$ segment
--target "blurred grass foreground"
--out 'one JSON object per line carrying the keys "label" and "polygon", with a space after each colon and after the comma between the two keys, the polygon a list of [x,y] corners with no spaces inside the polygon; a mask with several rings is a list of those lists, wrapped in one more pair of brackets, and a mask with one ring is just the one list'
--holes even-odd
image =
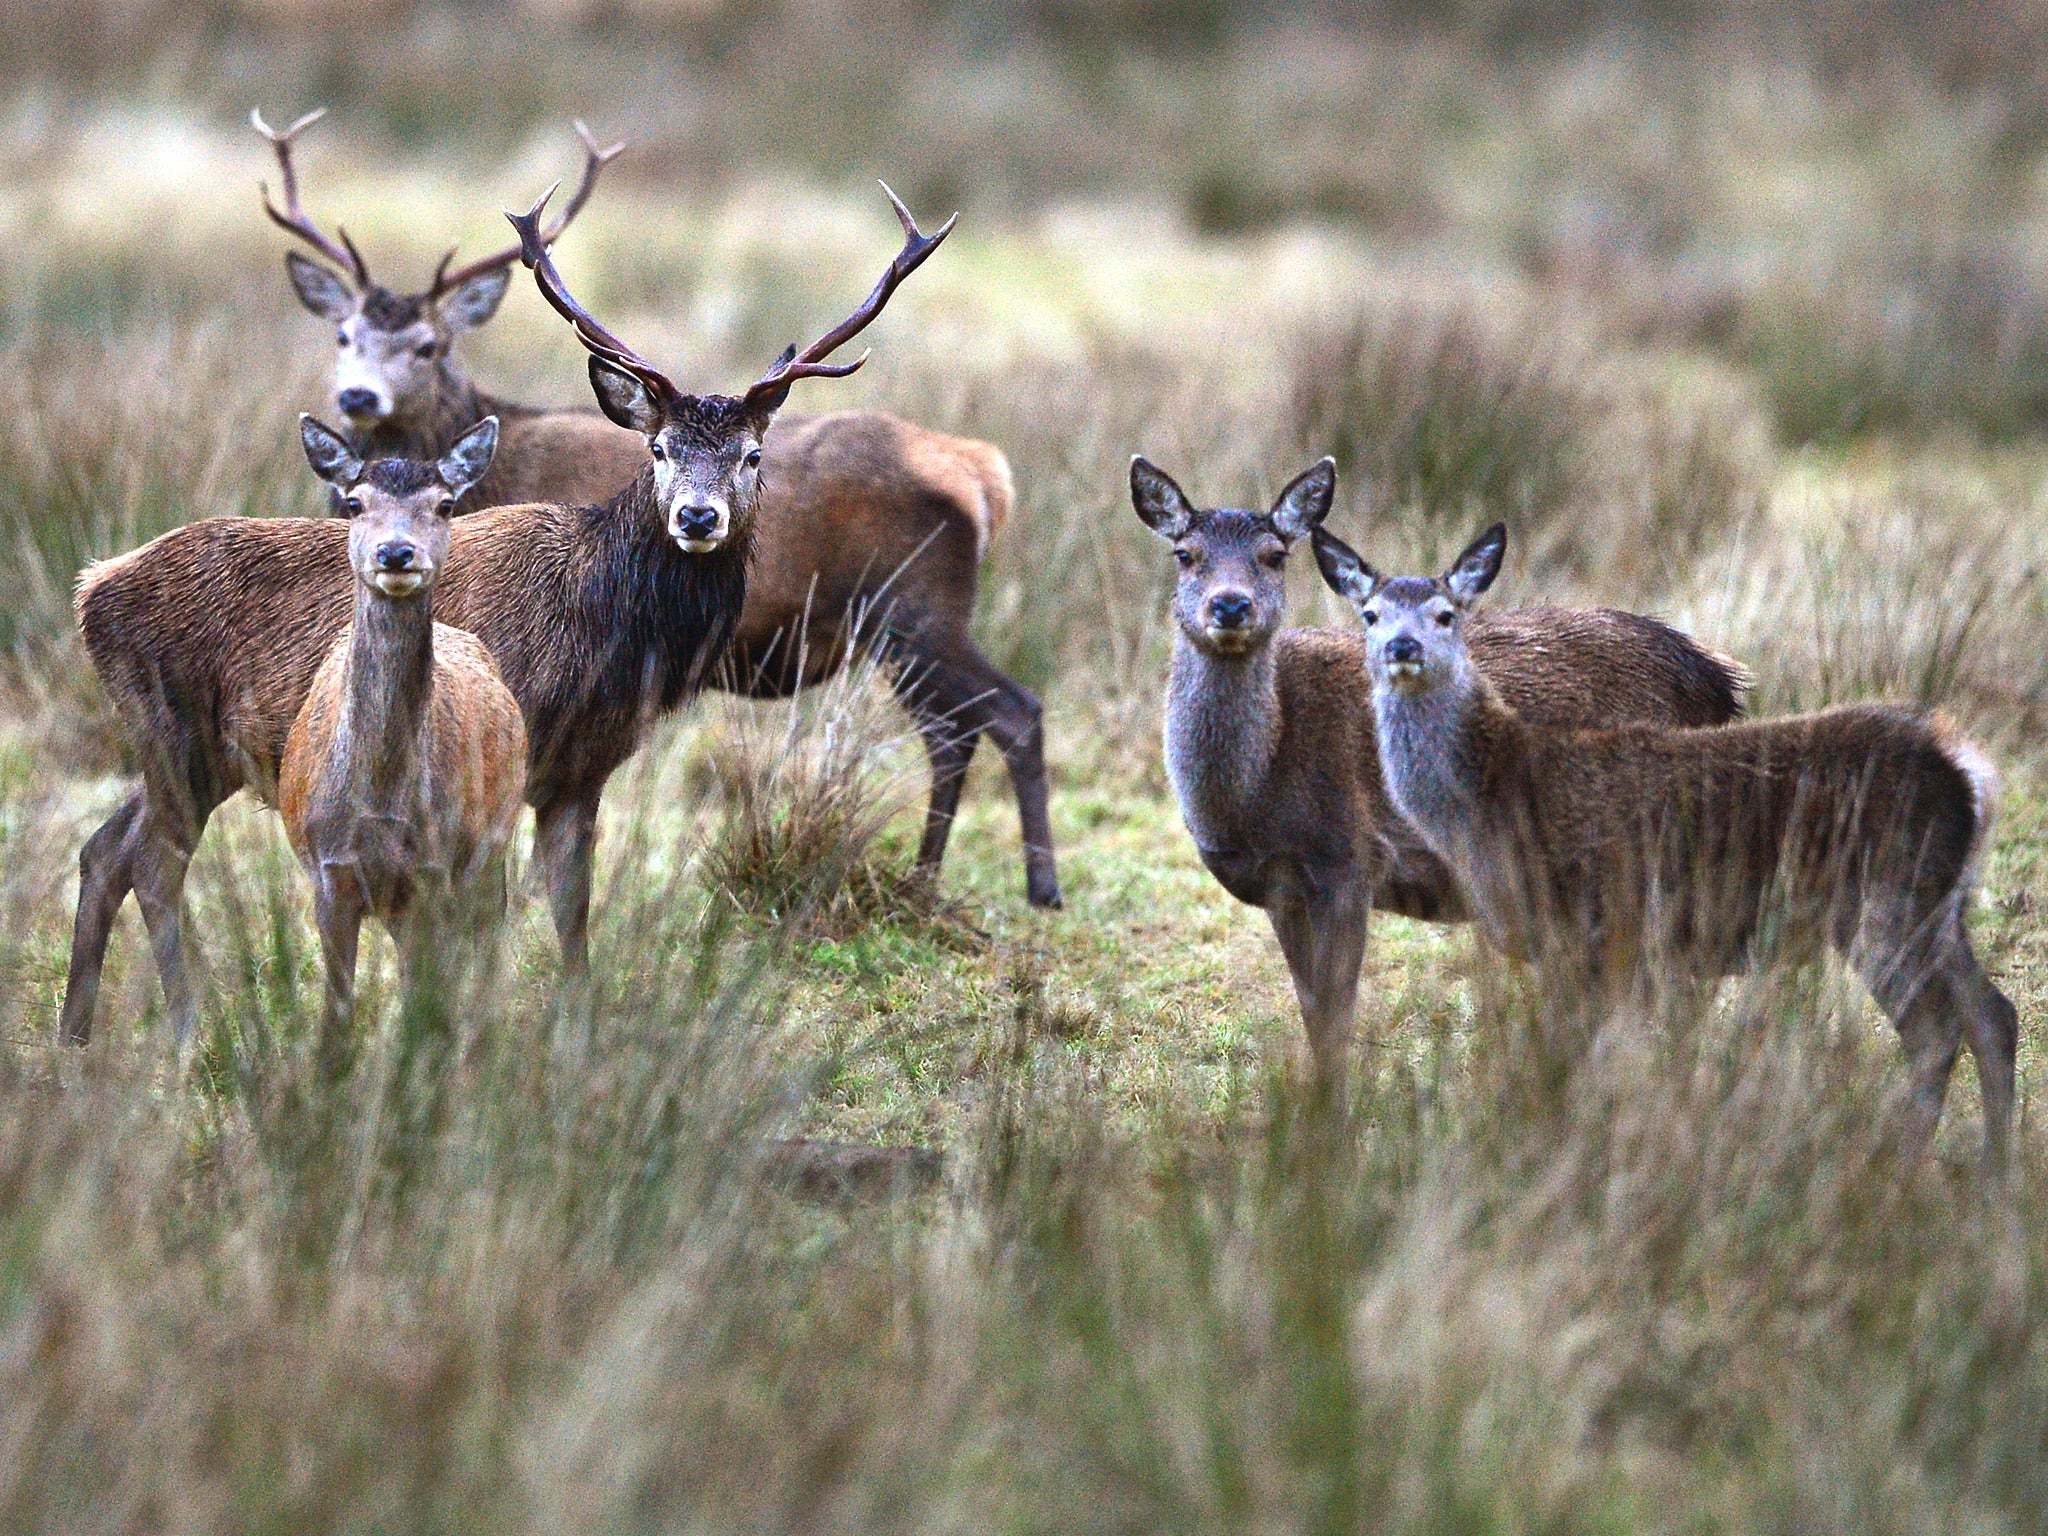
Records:
{"label": "blurred grass foreground", "polygon": [[[2048,9],[2027,0],[1224,4],[1221,0],[514,0],[466,5],[283,0],[0,6],[0,1192],[0,1531],[27,1532],[2048,1532],[2048,1149],[2029,1109],[2048,1017],[2048,646]],[[729,388],[858,293],[895,240],[870,178],[961,230],[876,326],[874,362],[805,407],[875,406],[998,444],[1016,466],[1019,507],[983,569],[979,643],[1045,699],[1066,912],[1028,911],[999,769],[978,764],[940,888],[910,881],[924,765],[869,667],[786,707],[711,700],[664,726],[606,796],[589,991],[563,994],[542,903],[523,887],[497,952],[457,994],[402,1001],[381,939],[366,952],[357,1065],[330,1090],[310,1059],[319,965],[301,880],[272,819],[244,802],[215,818],[189,890],[206,965],[205,1031],[187,1061],[169,1050],[139,923],[123,918],[90,1052],[54,1043],[79,843],[123,793],[126,754],[67,607],[77,569],[199,516],[317,513],[290,412],[324,405],[332,337],[293,303],[254,185],[272,169],[246,118],[331,109],[299,150],[308,209],[350,228],[380,278],[417,286],[451,240],[476,253],[574,159],[573,118],[631,143],[560,252],[577,293],[684,381]],[[1987,962],[2022,1012],[2022,1113],[2009,1189],[1975,1178],[1975,1084],[1959,1080],[1935,1155],[1911,1162],[1894,1143],[1899,1054],[1864,998],[1833,971],[1746,979],[1669,1016],[1603,1015],[1498,967],[1463,929],[1376,925],[1348,1110],[1306,1098],[1288,1067],[1300,1026],[1264,920],[1222,896],[1192,853],[1158,764],[1171,561],[1129,513],[1123,475],[1133,450],[1165,464],[1205,503],[1261,504],[1309,459],[1337,455],[1344,537],[1391,567],[1442,559],[1493,516],[1514,536],[1507,600],[1623,603],[1667,616],[1754,667],[1759,712],[1878,697],[1943,705],[1999,758],[2006,802],[1974,924]],[[521,279],[465,355],[478,379],[514,398],[585,404],[581,352]],[[1301,574],[1300,622],[1351,622]]]}

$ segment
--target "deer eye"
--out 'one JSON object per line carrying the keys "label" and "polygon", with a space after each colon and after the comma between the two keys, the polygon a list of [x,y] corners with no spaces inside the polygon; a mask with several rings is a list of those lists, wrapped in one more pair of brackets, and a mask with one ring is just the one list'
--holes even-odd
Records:
{"label": "deer eye", "polygon": [[1184,548],[1175,548],[1174,553],[1177,562],[1183,567],[1193,566],[1195,559],[1194,552]]}
{"label": "deer eye", "polygon": [[360,497],[350,496],[344,499],[343,506],[346,513],[351,516],[361,513],[364,509],[364,503]]}
{"label": "deer eye", "polygon": [[1259,558],[1261,564],[1267,568],[1277,570],[1284,567],[1287,557],[1287,550],[1265,552]]}
{"label": "deer eye", "polygon": [[662,444],[658,440],[650,443],[649,450],[652,458],[658,461],[666,459],[666,453]]}
{"label": "deer eye", "polygon": [[344,330],[337,332],[337,343],[338,347],[345,348],[350,345],[350,339],[348,333]]}
{"label": "deer eye", "polygon": [[762,458],[762,453],[759,448],[755,448],[746,453],[744,461],[748,468],[758,468]]}
{"label": "deer eye", "polygon": [[1449,628],[1453,622],[1453,615],[1449,610],[1439,611],[1436,617],[1436,622],[1439,628]]}
{"label": "deer eye", "polygon": [[436,352],[436,345],[432,340],[419,344],[415,349],[416,356],[422,359],[430,359],[434,357]]}
{"label": "deer eye", "polygon": [[1379,615],[1377,610],[1368,609],[1362,611],[1361,615],[1364,625],[1368,627],[1374,626],[1378,621]]}
{"label": "deer eye", "polygon": [[453,497],[442,499],[437,508],[438,513],[443,516],[452,516],[455,510],[456,502]]}

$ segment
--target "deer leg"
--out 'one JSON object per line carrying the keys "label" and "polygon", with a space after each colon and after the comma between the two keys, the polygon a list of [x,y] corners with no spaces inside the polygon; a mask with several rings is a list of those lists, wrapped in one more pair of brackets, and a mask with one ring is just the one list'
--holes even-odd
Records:
{"label": "deer leg", "polygon": [[150,937],[167,1008],[179,1043],[188,1039],[197,1023],[197,1007],[190,980],[181,895],[197,831],[191,843],[182,842],[161,824],[153,803],[147,806],[136,828],[129,875]]}
{"label": "deer leg", "polygon": [[917,858],[918,869],[935,877],[940,869],[968,770],[979,738],[979,727],[934,709],[927,695],[918,688],[919,675],[914,662],[897,667],[893,680],[900,704],[912,715],[926,749],[932,780],[926,825]]}
{"label": "deer leg", "polygon": [[[964,634],[949,637],[944,654],[924,649],[920,637],[898,638],[898,650],[906,659],[902,674],[918,699],[912,710],[949,723],[956,733],[986,733],[1005,759],[1019,809],[1029,903],[1045,909],[1062,906],[1048,811],[1048,788],[1043,751],[1042,707],[1035,695],[999,671]],[[931,867],[937,868],[958,796],[953,788],[944,827],[928,822],[926,843]],[[940,805],[935,773],[934,818]]]}
{"label": "deer leg", "polygon": [[316,892],[316,922],[323,951],[324,989],[317,1058],[322,1077],[331,1082],[345,1075],[353,1055],[352,1023],[360,928],[364,913],[360,893],[352,879],[337,884],[322,877]]}
{"label": "deer leg", "polygon": [[560,945],[564,972],[571,977],[582,977],[588,970],[587,935],[596,824],[597,800],[561,800],[536,809],[535,853],[545,881]]}
{"label": "deer leg", "polygon": [[2016,1094],[2015,1062],[2018,1039],[2017,1010],[1985,973],[1970,946],[1966,934],[1958,933],[1950,949],[1948,968],[1950,990],[1961,1013],[1965,1040],[1974,1060],[1979,1078],[1985,1124],[1984,1158],[1987,1169],[1996,1174],[2003,1170]]}
{"label": "deer leg", "polygon": [[1348,1086],[1348,1067],[1358,985],[1367,942],[1370,899],[1363,889],[1348,881],[1333,886],[1282,889],[1267,910],[1288,965],[1300,1006],[1312,1064],[1318,1079],[1341,1099]]}
{"label": "deer leg", "polygon": [[114,814],[88,838],[80,854],[80,882],[66,986],[60,1013],[60,1037],[67,1043],[82,1046],[89,1044],[106,952],[115,919],[133,884],[134,841],[146,811],[147,789],[139,785]]}

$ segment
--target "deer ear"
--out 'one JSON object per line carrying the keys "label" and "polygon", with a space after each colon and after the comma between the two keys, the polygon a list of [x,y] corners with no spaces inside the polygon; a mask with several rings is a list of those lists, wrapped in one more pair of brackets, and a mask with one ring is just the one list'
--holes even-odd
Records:
{"label": "deer ear", "polygon": [[482,479],[490,464],[498,444],[499,420],[493,415],[485,418],[461,437],[437,463],[436,470],[445,485],[456,498]]}
{"label": "deer ear", "polygon": [[1497,522],[1483,533],[1462,553],[1443,579],[1453,598],[1461,606],[1468,606],[1492,585],[1498,574],[1504,557],[1506,541],[1506,525]]}
{"label": "deer ear", "polygon": [[288,252],[285,258],[289,279],[302,305],[315,314],[336,322],[346,319],[357,307],[356,296],[340,276],[295,252]]}
{"label": "deer ear", "polygon": [[1139,518],[1158,535],[1169,540],[1179,540],[1189,531],[1195,518],[1195,509],[1173,479],[1142,456],[1133,456],[1130,467],[1130,481],[1133,504]]}
{"label": "deer ear", "polygon": [[1284,489],[1270,513],[1270,520],[1280,536],[1291,542],[1307,535],[1320,526],[1330,510],[1336,483],[1336,467],[1334,459],[1327,456],[1294,480]]}
{"label": "deer ear", "polygon": [[353,484],[360,479],[364,468],[363,460],[350,449],[344,439],[308,413],[299,417],[302,443],[309,463],[320,479],[338,487]]}
{"label": "deer ear", "polygon": [[589,376],[599,407],[611,421],[624,428],[650,436],[662,426],[662,415],[644,383],[633,375],[593,355],[588,362]]}
{"label": "deer ear", "polygon": [[438,303],[439,312],[453,331],[462,332],[477,328],[492,318],[506,294],[511,278],[510,268],[483,274],[462,284]]}
{"label": "deer ear", "polygon": [[1354,604],[1364,604],[1380,581],[1377,573],[1368,565],[1341,538],[1319,526],[1313,530],[1313,544],[1319,570],[1329,588]]}
{"label": "deer ear", "polygon": [[[793,381],[789,381],[773,391],[754,396],[749,405],[749,413],[763,432],[786,401]],[[771,373],[793,361],[797,353],[796,344],[789,344],[769,371]]]}

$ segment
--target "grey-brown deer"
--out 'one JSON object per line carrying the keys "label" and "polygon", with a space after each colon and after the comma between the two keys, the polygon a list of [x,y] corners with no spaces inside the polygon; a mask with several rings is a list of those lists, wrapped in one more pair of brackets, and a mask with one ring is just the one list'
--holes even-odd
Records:
{"label": "grey-brown deer", "polygon": [[524,799],[527,747],[522,717],[488,652],[472,634],[434,621],[432,596],[449,560],[456,504],[487,472],[500,426],[489,416],[436,461],[360,459],[331,428],[302,415],[301,438],[314,472],[333,489],[347,518],[347,553],[355,584],[353,622],[332,644],[292,725],[281,762],[277,800],[291,843],[311,879],[326,976],[320,1054],[338,1060],[352,1009],[360,926],[373,915],[393,934],[410,979],[442,963],[444,952],[505,911],[505,855]]}
{"label": "grey-brown deer", "polygon": [[[1015,493],[1007,459],[993,444],[937,433],[876,411],[780,418],[761,444],[763,497],[747,599],[729,656],[711,684],[758,697],[785,697],[832,676],[863,643],[881,647],[897,697],[916,724],[928,754],[933,786],[917,863],[937,874],[977,742],[986,733],[1004,757],[1019,808],[1028,900],[1046,908],[1061,904],[1048,812],[1040,702],[993,665],[970,635],[981,561],[1010,513]],[[524,407],[480,391],[459,365],[454,343],[496,312],[517,246],[450,270],[445,258],[429,289],[403,297],[374,284],[353,242],[328,238],[301,207],[291,147],[317,111],[280,132],[254,121],[276,149],[285,207],[264,203],[271,217],[340,270],[289,254],[287,269],[302,303],[337,326],[335,406],[349,420],[351,448],[365,455],[435,457],[486,412],[500,416],[504,435],[491,475],[470,501],[476,508],[521,501],[600,502],[631,481],[648,459],[645,435],[600,400],[604,412]],[[621,147],[600,148],[579,122],[587,163],[575,196],[541,236],[549,246],[588,199],[599,172]]]}
{"label": "grey-brown deer", "polygon": [[[863,303],[844,321],[736,396],[689,394],[590,316],[566,290],[541,240],[540,204],[513,221],[542,292],[572,323],[591,358],[591,382],[608,405],[641,425],[644,463],[629,485],[601,505],[527,504],[471,513],[453,522],[448,568],[437,582],[436,612],[482,641],[519,704],[528,735],[527,800],[536,810],[536,861],[545,880],[567,970],[583,971],[597,809],[605,784],[658,715],[682,706],[725,658],[745,600],[748,557],[759,509],[761,440],[796,381],[852,371],[825,361],[880,315],[897,286],[937,248],[947,229],[926,237],[897,203],[905,243]],[[131,888],[141,904],[173,1022],[183,1033],[197,1016],[184,950],[181,896],[187,866],[214,808],[242,786],[273,800],[286,739],[318,669],[352,614],[347,524],[337,519],[212,519],[188,525],[82,573],[75,605],[89,658],[116,705],[143,771],[143,783],[85,844],[61,1030],[74,1043],[88,1040],[111,924]]]}
{"label": "grey-brown deer", "polygon": [[1383,577],[1331,534],[1317,540],[1325,578],[1362,618],[1380,772],[1392,803],[1452,874],[1488,938],[1507,954],[1556,963],[1597,985],[1645,985],[1651,973],[1715,979],[1758,957],[1809,958],[1830,945],[1846,956],[1899,1032],[1909,1064],[1916,1140],[1933,1132],[1960,1047],[1967,1042],[1982,1084],[1988,1160],[2001,1160],[2013,1107],[2016,1012],[1973,955],[1966,913],[1990,826],[1994,777],[1986,758],[1938,716],[1888,706],[1856,706],[1688,733],[1657,725],[1589,731],[1529,718],[1475,659],[1479,598],[1496,579],[1506,548],[1506,528],[1495,524],[1440,577]]}
{"label": "grey-brown deer", "polygon": [[[1320,528],[1335,495],[1335,464],[1327,458],[1289,483],[1268,512],[1197,508],[1168,475],[1141,457],[1131,463],[1131,494],[1139,518],[1171,544],[1180,569],[1173,604],[1177,630],[1166,702],[1165,758],[1183,818],[1206,866],[1232,895],[1267,912],[1285,957],[1300,1006],[1313,1068],[1341,1093],[1370,914],[1374,907],[1426,920],[1461,921],[1467,912],[1447,868],[1393,812],[1380,781],[1369,701],[1358,687],[1365,651],[1356,633],[1285,628],[1285,564],[1294,545]],[[1538,608],[1488,617],[1471,637],[1480,663],[1519,707],[1556,724],[1710,725],[1738,714],[1741,669],[1655,620],[1617,611]]]}

